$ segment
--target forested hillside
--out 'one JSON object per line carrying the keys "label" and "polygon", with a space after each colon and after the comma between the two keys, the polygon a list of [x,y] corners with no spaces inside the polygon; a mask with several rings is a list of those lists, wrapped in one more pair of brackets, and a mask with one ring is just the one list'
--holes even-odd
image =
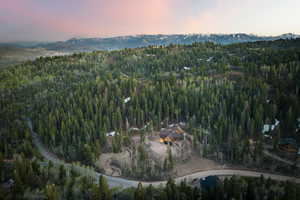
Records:
{"label": "forested hillside", "polygon": [[240,33],[235,34],[178,34],[164,35],[160,34],[152,35],[137,35],[125,36],[102,38],[73,38],[66,41],[53,42],[42,44],[26,44],[32,47],[41,47],[49,50],[62,51],[80,51],[107,50],[117,50],[127,48],[132,48],[145,47],[149,46],[154,45],[158,46],[163,45],[163,46],[172,44],[181,45],[188,45],[194,43],[215,42],[213,43],[225,45],[229,44],[246,42],[267,41],[272,41],[280,39],[292,39],[299,38],[299,35],[289,33],[276,36],[261,36],[250,34]]}
{"label": "forested hillside", "polygon": [[[0,151],[4,160],[15,160],[17,154],[23,154],[21,159],[40,157],[32,142],[31,135],[26,123],[27,119],[31,121],[35,130],[49,150],[67,161],[77,161],[90,166],[95,166],[95,161],[104,153],[116,153],[124,151],[133,145],[132,135],[137,134],[142,138],[171,124],[182,122],[187,124],[185,130],[192,140],[193,148],[201,157],[213,156],[215,160],[240,165],[249,164],[260,168],[263,162],[262,150],[265,138],[262,132],[264,124],[274,124],[276,120],[280,121],[279,126],[273,131],[271,143],[275,148],[281,138],[294,138],[299,144],[300,134],[298,121],[300,114],[300,39],[226,45],[226,46],[210,43],[186,45],[152,46],[146,48],[128,49],[113,51],[97,51],[89,53],[79,53],[68,56],[38,58],[34,61],[29,61],[0,71],[0,139]],[[172,170],[173,160],[169,157],[169,167],[154,164],[141,145],[136,151],[138,155],[137,166],[125,170],[129,176],[147,178],[157,178],[158,174]],[[114,137],[107,136],[108,132],[118,132]],[[250,139],[255,141],[254,147],[249,143]],[[133,134],[133,128],[139,131]],[[47,186],[49,191],[52,186]]]}

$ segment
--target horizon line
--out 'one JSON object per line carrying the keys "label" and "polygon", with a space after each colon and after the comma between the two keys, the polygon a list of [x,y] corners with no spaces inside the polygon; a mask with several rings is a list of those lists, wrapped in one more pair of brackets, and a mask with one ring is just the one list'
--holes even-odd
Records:
{"label": "horizon line", "polygon": [[98,39],[96,38],[103,39],[114,38],[129,37],[148,36],[155,36],[160,35],[164,36],[179,35],[226,35],[243,34],[261,37],[276,37],[284,35],[288,35],[288,34],[300,36],[300,33],[289,32],[285,32],[280,34],[267,34],[251,33],[241,32],[221,33],[216,33],[210,32],[212,33],[169,33],[171,34],[165,33],[146,33],[122,35],[101,36],[78,36],[70,37],[69,39],[57,40],[19,40],[3,41],[2,42],[0,38],[0,43],[4,44],[19,43],[44,43],[59,42],[63,42],[74,39]]}

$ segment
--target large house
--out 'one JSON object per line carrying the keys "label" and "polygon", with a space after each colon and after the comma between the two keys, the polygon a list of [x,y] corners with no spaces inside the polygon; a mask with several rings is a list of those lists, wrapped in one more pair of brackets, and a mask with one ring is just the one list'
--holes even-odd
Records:
{"label": "large house", "polygon": [[185,132],[178,126],[176,126],[166,129],[161,130],[160,135],[160,142],[165,143],[170,143],[180,140],[184,139]]}

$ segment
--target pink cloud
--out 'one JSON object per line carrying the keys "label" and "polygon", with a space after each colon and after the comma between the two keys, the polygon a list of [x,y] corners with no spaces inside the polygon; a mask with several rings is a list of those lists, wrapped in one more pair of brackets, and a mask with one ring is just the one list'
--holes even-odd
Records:
{"label": "pink cloud", "polygon": [[132,34],[137,33],[138,29],[140,33],[144,32],[155,31],[161,32],[164,28],[164,25],[171,20],[169,7],[170,7],[171,0],[154,0],[150,1],[136,0],[112,0],[105,3],[104,8],[101,2],[93,0],[89,0],[89,7],[90,17],[94,21],[90,23],[95,27],[95,31],[102,32],[105,34]]}
{"label": "pink cloud", "polygon": [[13,23],[27,22],[39,28],[62,33],[68,33],[73,35],[94,36],[124,35],[125,34],[166,32],[168,29],[167,23],[171,24],[170,5],[172,0],[153,0],[149,1],[135,0],[111,0],[106,2],[94,0],[87,0],[79,10],[74,12],[65,10],[67,11],[64,13],[54,13],[53,10],[41,9],[32,1],[20,0],[17,2],[12,0],[3,4],[1,9],[6,11],[11,15],[8,17],[0,17],[4,20],[9,20]]}
{"label": "pink cloud", "polygon": [[[0,20],[2,24],[6,24],[11,30],[0,29],[0,37],[19,32],[30,35],[39,35],[39,39],[66,39],[75,36],[93,37],[138,34],[156,34],[161,33],[165,34],[174,33],[205,33],[212,32],[216,33],[227,32],[269,32],[267,31],[277,32],[281,31],[283,26],[287,32],[295,32],[299,31],[299,20],[300,14],[296,10],[300,5],[299,0],[289,0],[281,1],[276,3],[272,0],[209,0],[211,1],[202,0],[92,0],[4,0],[1,5],[0,10]],[[37,40],[33,36],[32,40]]]}

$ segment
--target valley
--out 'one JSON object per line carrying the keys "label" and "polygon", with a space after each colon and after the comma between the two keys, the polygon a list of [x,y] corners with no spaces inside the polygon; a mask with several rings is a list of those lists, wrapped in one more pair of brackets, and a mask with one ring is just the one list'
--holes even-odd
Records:
{"label": "valley", "polygon": [[27,61],[35,60],[36,58],[43,57],[59,56],[71,54],[67,52],[54,51],[48,50],[41,48],[25,48],[10,46],[1,46],[0,44],[0,70],[5,67],[12,66]]}

